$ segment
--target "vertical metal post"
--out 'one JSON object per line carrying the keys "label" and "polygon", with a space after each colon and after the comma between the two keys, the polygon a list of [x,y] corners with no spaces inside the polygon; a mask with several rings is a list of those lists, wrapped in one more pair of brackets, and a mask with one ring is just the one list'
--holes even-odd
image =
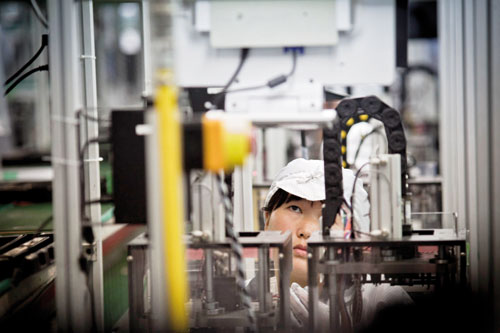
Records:
{"label": "vertical metal post", "polygon": [[264,313],[269,310],[268,305],[268,299],[267,295],[269,294],[269,248],[265,246],[261,246],[263,247],[259,247],[258,252],[259,260],[258,264],[259,268],[258,281],[258,289],[259,309],[260,313]]}
{"label": "vertical metal post", "polygon": [[[477,147],[476,155],[477,165],[475,170],[478,182],[474,184],[478,199],[477,210],[478,214],[476,223],[477,237],[473,242],[477,244],[476,258],[478,265],[477,277],[479,281],[479,292],[484,295],[492,295],[491,284],[492,263],[491,242],[491,225],[497,222],[491,219],[491,197],[490,188],[493,174],[498,171],[491,169],[490,133],[490,115],[499,111],[491,109],[490,100],[492,93],[498,93],[489,90],[490,80],[494,76],[489,65],[489,22],[488,17],[490,8],[487,0],[474,1],[475,7],[475,22],[474,26],[475,36],[476,61],[475,66],[477,75],[476,86],[476,92],[477,102],[475,106],[476,119]],[[494,146],[493,150],[499,148]]]}
{"label": "vertical metal post", "polygon": [[211,303],[215,301],[214,296],[213,275],[213,250],[211,249],[205,249],[205,273],[206,281],[205,279],[206,299],[207,303]]}
{"label": "vertical metal post", "polygon": [[[500,1],[496,0],[492,0],[490,6],[489,15],[491,40],[490,51],[490,73],[495,73],[491,79],[491,84],[490,91],[492,92],[491,101],[491,112],[490,131],[491,135],[490,140],[491,163],[490,170],[500,170],[500,153],[498,148],[500,145],[500,134],[498,130],[500,126],[500,94],[497,94],[500,90]],[[500,228],[498,223],[492,223],[491,237],[494,241],[492,247],[493,281],[494,289],[492,293],[494,301],[493,313],[500,313]],[[490,193],[492,201],[491,221],[500,221],[500,177],[497,172],[493,172]],[[494,327],[497,331],[500,330],[500,320],[499,316],[495,316],[495,320]]]}
{"label": "vertical metal post", "polygon": [[[280,279],[279,287],[281,300],[280,303],[280,316],[283,326],[282,324],[283,331],[287,332],[291,329],[290,310],[290,275],[292,268],[293,263],[292,260],[292,247],[291,234],[288,234],[289,237],[280,250],[279,257],[279,281]],[[287,231],[288,233],[291,231]]]}
{"label": "vertical metal post", "polygon": [[[212,197],[211,195],[213,209],[212,214],[212,218],[213,218],[210,230],[212,230],[212,234],[214,242],[224,242],[226,239],[225,218],[225,214],[223,202],[223,198],[218,190],[218,186],[216,176],[212,174],[207,175],[211,182],[211,189]],[[221,171],[221,178],[224,179],[223,173]]]}
{"label": "vertical metal post", "polygon": [[[328,286],[329,308],[329,317],[330,331],[337,331],[339,326],[338,315],[339,313],[337,305],[337,283],[336,274],[332,273],[327,274],[328,282]],[[328,259],[331,264],[335,261],[335,248],[329,246],[328,251]]]}
{"label": "vertical metal post", "polygon": [[150,17],[150,0],[142,0],[142,16],[143,38],[143,52],[144,74],[144,86],[143,95],[144,97],[152,95],[152,78],[151,55],[151,35],[150,28],[151,30]]}
{"label": "vertical metal post", "polygon": [[252,196],[252,176],[251,157],[249,156],[242,167],[236,167],[233,174],[234,184],[234,224],[235,232],[244,231],[250,231],[254,230],[253,221],[253,212],[252,205],[253,201]]}
{"label": "vertical metal post", "polygon": [[465,288],[467,284],[467,261],[466,246],[465,244],[461,244],[459,248],[460,251],[459,256],[460,277],[460,286],[461,288]]}
{"label": "vertical metal post", "polygon": [[315,332],[319,330],[318,309],[319,296],[318,275],[317,266],[319,259],[319,250],[317,246],[310,248],[308,255],[308,275],[309,297],[309,324],[311,332]]}
{"label": "vertical metal post", "polygon": [[145,137],[146,155],[146,163],[147,199],[148,228],[150,244],[149,251],[151,267],[151,326],[154,331],[160,331],[167,327],[167,319],[165,315],[167,312],[167,302],[164,296],[165,264],[162,258],[162,247],[163,241],[161,223],[161,196],[160,185],[158,181],[159,170],[158,141],[157,116],[153,109],[148,109],[145,116],[146,122],[151,128],[151,134]]}
{"label": "vertical metal post", "polygon": [[[82,34],[83,38],[82,43],[82,53],[80,57],[83,67],[84,91],[84,112],[96,119],[98,118],[97,102],[96,69],[93,8],[93,0],[81,1]],[[97,329],[99,331],[104,331],[104,327],[103,272],[102,237],[101,227],[94,227],[94,231],[96,255],[96,260],[92,265],[92,291],[94,299],[94,307]],[[100,188],[99,148],[98,144],[92,144],[88,148],[84,156],[85,184],[85,200],[98,200],[101,194]],[[98,123],[89,119],[87,116],[80,119],[83,123],[82,130],[82,143],[98,136]],[[101,208],[100,204],[93,204],[88,211],[91,221],[96,222],[101,222]]]}
{"label": "vertical metal post", "polygon": [[79,259],[81,252],[81,217],[79,183],[79,150],[77,144],[77,128],[74,123],[76,111],[82,107],[81,88],[81,76],[79,64],[79,29],[78,2],[62,0],[49,0],[49,23],[51,31],[49,36],[51,97],[52,115],[52,165],[54,170],[53,189],[53,208],[55,239],[55,252],[57,273],[56,290],[57,322],[59,331],[89,331],[91,327],[90,312],[90,296],[87,289],[86,277],[79,267]]}
{"label": "vertical metal post", "polygon": [[[150,220],[151,225],[157,225],[155,230],[160,232],[160,236],[155,236],[154,248],[152,248],[153,268],[158,262],[163,262],[163,272],[156,271],[151,277],[157,281],[152,281],[153,293],[153,305],[160,305],[152,309],[152,323],[154,331],[184,331],[188,329],[188,313],[186,306],[188,291],[185,256],[185,250],[183,240],[184,227],[182,181],[182,162],[180,117],[177,102],[177,92],[173,70],[173,51],[172,20],[181,2],[176,1],[162,1],[156,0],[151,2],[150,11],[151,26],[155,28],[151,33],[152,67],[158,80],[155,92],[155,104],[156,122],[155,134],[157,142],[152,144],[151,153],[156,154],[156,160],[158,164],[157,173],[148,178],[148,183],[155,191],[152,195],[160,196],[160,201],[150,208],[157,209]],[[158,185],[149,184],[157,181]],[[162,275],[163,280],[157,280]]]}

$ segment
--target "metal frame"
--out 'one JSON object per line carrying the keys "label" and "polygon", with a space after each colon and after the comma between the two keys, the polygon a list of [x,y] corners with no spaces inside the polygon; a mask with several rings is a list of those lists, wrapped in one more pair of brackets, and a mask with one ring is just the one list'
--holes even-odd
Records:
{"label": "metal frame", "polygon": [[149,261],[150,258],[147,251],[148,245],[148,240],[145,236],[145,234],[141,234],[128,244],[128,254],[127,258],[128,266],[128,282],[129,304],[129,310],[128,314],[129,320],[129,332],[150,332],[150,320],[149,316],[151,308],[150,302],[151,298],[150,271],[151,265]]}
{"label": "metal frame", "polygon": [[[443,211],[457,211],[459,229],[467,228],[469,232],[470,248],[470,273],[472,290],[489,301],[489,305],[494,306],[491,313],[497,313],[500,309],[500,231],[497,225],[500,214],[500,181],[497,175],[500,166],[498,149],[500,138],[497,129],[500,125],[499,109],[500,51],[499,38],[500,12],[498,0],[457,1],[451,0],[443,0],[438,3],[439,14],[440,58],[441,160],[443,180]],[[500,329],[500,319],[496,318],[495,327]]]}
{"label": "metal frame", "polygon": [[[492,112],[490,122],[490,142],[491,170],[500,170],[500,153],[498,148],[500,145],[500,133],[498,130],[500,126],[500,95],[498,93],[500,90],[500,61],[500,3],[498,0],[492,3],[489,10],[490,15],[489,19],[490,23],[490,65],[491,73],[497,73],[490,79],[490,91],[492,94],[490,101],[492,111],[496,110],[496,112]],[[493,313],[500,313],[500,240],[500,228],[497,223],[492,223],[491,239],[496,240],[492,246],[493,278],[493,287],[494,306]],[[492,202],[491,221],[500,221],[500,175],[494,173],[490,193],[492,197]],[[497,329],[500,328],[500,318],[496,315],[494,324]]]}
{"label": "metal frame", "polygon": [[[290,232],[264,231],[260,232],[254,232],[253,235],[248,235],[237,237],[243,248],[258,248],[259,260],[259,273],[257,276],[259,302],[260,306],[257,315],[257,323],[258,327],[272,327],[273,323],[269,321],[270,315],[269,300],[267,296],[270,291],[268,271],[265,267],[269,264],[268,256],[271,248],[277,248],[279,251],[279,293],[280,297],[279,314],[279,328],[287,331],[291,329],[290,312],[290,275],[292,268],[292,236]],[[248,326],[246,313],[236,313],[219,315],[215,312],[214,314],[202,313],[197,318],[200,322],[205,323],[211,327],[225,327]],[[191,237],[187,242],[189,248],[196,249],[203,249],[207,258],[211,258],[209,254],[213,249],[230,248],[229,242],[203,242],[195,241]],[[206,274],[205,281],[207,290],[212,290],[214,287],[210,286],[211,276],[211,270],[206,270]]]}
{"label": "metal frame", "polygon": [[89,331],[91,327],[90,313],[91,305],[89,294],[86,287],[87,283],[85,274],[81,271],[79,263],[82,247],[80,217],[79,152],[77,141],[76,113],[82,106],[81,85],[81,73],[78,61],[81,54],[79,46],[79,2],[60,0],[52,0],[48,2],[49,11],[50,37],[50,73],[52,117],[51,123],[52,133],[52,165],[54,170],[53,189],[53,209],[55,237],[55,251],[57,275],[56,292],[57,319],[58,329],[62,331]]}
{"label": "metal frame", "polygon": [[152,79],[151,56],[151,44],[150,46],[151,38],[150,9],[150,0],[142,0],[142,8],[141,6],[142,14],[143,39],[143,54],[144,76],[144,84],[143,97],[148,97],[152,95]]}
{"label": "metal frame", "polygon": [[[84,97],[83,102],[85,114],[89,115],[98,120],[96,76],[96,64],[94,34],[93,0],[81,1],[82,43],[82,54],[80,57],[83,67],[83,89]],[[93,229],[95,239],[96,261],[92,263],[92,290],[94,302],[94,313],[98,331],[104,331],[103,268],[102,237],[101,227],[96,225]],[[99,200],[101,195],[100,191],[99,144],[91,144],[85,153],[84,167],[85,175],[84,173],[85,200],[92,201]],[[83,126],[80,134],[84,142],[98,137],[98,123],[87,118],[86,116],[81,119]],[[93,204],[86,208],[92,222],[101,222],[101,204]]]}
{"label": "metal frame", "polygon": [[[339,327],[338,312],[335,308],[337,294],[336,281],[336,274],[343,274],[435,274],[435,282],[436,288],[446,287],[446,276],[450,277],[453,284],[453,278],[458,278],[460,287],[465,288],[467,284],[466,241],[457,237],[451,237],[447,239],[435,237],[430,238],[426,237],[412,236],[401,239],[389,239],[385,240],[373,239],[347,239],[329,237],[317,232],[308,240],[308,270],[309,302],[309,328],[314,332],[320,328],[318,320],[319,284],[319,273],[325,274],[325,280],[329,280],[327,293],[330,306],[330,331]],[[398,260],[387,262],[378,261],[374,262],[367,260],[345,262],[342,258],[346,251],[352,248],[357,249],[368,246],[372,248],[371,254],[380,261],[380,249],[384,247],[398,248],[411,246],[416,247],[421,245],[434,245],[439,246],[439,256],[434,263],[428,261],[415,259]],[[448,258],[446,254],[449,247],[457,247],[455,258]],[[324,259],[319,255],[322,247],[326,247]],[[449,262],[449,259],[455,259],[455,262]]]}

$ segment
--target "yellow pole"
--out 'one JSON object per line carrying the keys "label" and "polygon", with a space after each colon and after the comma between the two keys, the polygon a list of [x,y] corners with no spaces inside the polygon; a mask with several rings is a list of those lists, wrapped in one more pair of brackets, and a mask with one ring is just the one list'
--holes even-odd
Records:
{"label": "yellow pole", "polygon": [[188,291],[185,255],[185,246],[183,242],[184,228],[182,194],[182,149],[180,119],[177,103],[177,91],[174,86],[166,85],[160,85],[157,91],[155,107],[158,113],[158,119],[160,170],[162,203],[163,233],[163,245],[165,268],[168,315],[169,330],[177,332],[188,330],[188,317],[186,306]]}

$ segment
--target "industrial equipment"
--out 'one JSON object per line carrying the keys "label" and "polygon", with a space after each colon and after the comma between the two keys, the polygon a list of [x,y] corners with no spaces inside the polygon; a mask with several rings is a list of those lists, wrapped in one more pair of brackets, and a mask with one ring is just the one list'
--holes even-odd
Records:
{"label": "industrial equipment", "polygon": [[[290,287],[293,258],[292,232],[256,231],[253,187],[263,188],[290,157],[287,135],[300,137],[302,156],[307,157],[306,131],[318,132],[324,166],[325,194],[319,231],[307,239],[309,330],[320,330],[319,302],[328,305],[330,330],[360,329],[361,287],[368,284],[387,284],[408,287],[419,285],[427,287],[423,294],[453,287],[467,288],[468,277],[466,236],[457,229],[450,232],[412,228],[407,163],[407,144],[401,114],[377,93],[352,93],[356,88],[377,85],[379,93],[395,80],[397,65],[406,65],[405,29],[396,29],[396,24],[405,24],[404,1],[382,0],[303,0],[239,1],[218,0],[172,1],[142,0],[144,60],[144,93],[142,107],[114,109],[111,114],[113,198],[100,197],[99,144],[105,141],[98,133],[98,118],[92,2],[49,1],[51,91],[53,140],[52,157],[55,235],[43,233],[0,241],[0,277],[20,284],[9,292],[20,291],[24,280],[37,279],[38,286],[53,283],[55,256],[59,284],[55,287],[59,330],[103,330],[103,230],[100,203],[114,202],[115,223],[142,223],[146,231],[128,244],[128,329],[133,332],[180,331],[292,331]],[[386,151],[373,151],[368,162],[356,171],[350,203],[344,198],[343,168],[356,167],[347,163],[347,135],[354,124],[371,120],[381,121],[387,147]],[[363,172],[369,174],[370,230],[360,230],[356,224],[354,190]],[[356,297],[350,317],[343,298],[348,287],[353,289]],[[339,215],[351,229],[338,232],[331,229]],[[0,317],[4,308],[5,294],[0,294]]]}

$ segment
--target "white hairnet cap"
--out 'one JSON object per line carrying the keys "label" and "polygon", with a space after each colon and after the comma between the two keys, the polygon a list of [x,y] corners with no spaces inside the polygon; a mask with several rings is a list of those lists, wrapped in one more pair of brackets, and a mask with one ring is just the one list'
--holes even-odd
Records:
{"label": "white hairnet cap", "polygon": [[[267,207],[270,200],[277,190],[281,189],[291,194],[310,201],[320,201],[325,199],[324,162],[321,160],[308,160],[300,158],[290,162],[279,171],[272,184],[265,200],[264,206]],[[369,214],[370,206],[368,200],[368,196],[362,185],[362,180],[358,179],[356,183],[356,190],[353,204],[354,208],[354,218],[357,225],[354,227],[365,232],[369,232]],[[352,171],[347,169],[343,169],[343,187],[345,200],[349,203],[351,202],[352,190],[355,177]]]}

